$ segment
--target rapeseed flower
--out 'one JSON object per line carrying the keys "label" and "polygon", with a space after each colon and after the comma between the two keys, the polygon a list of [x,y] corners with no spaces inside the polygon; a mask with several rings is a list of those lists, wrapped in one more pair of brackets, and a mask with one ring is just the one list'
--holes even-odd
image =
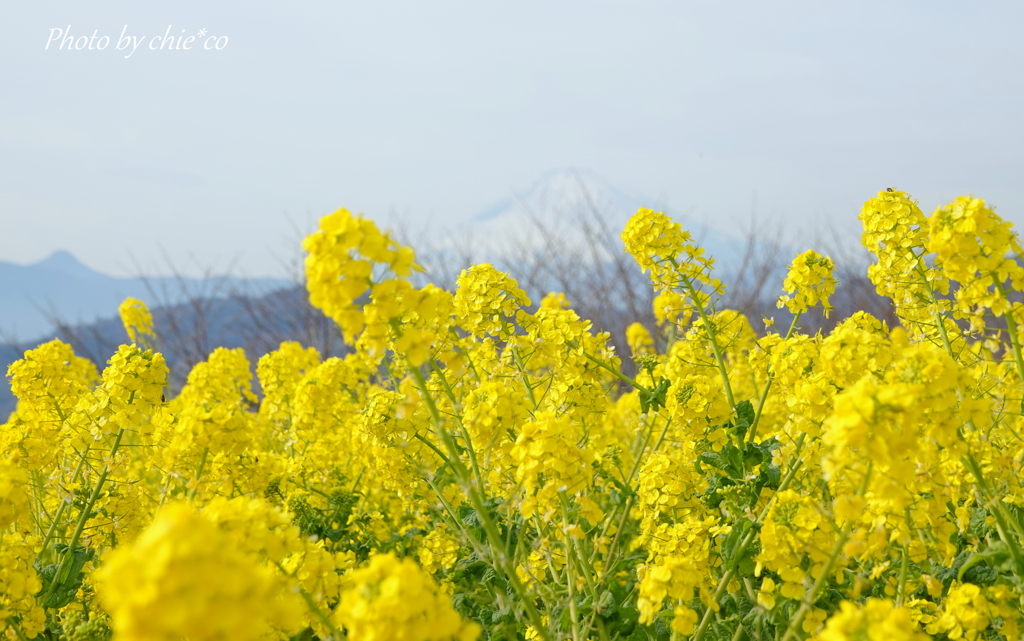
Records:
{"label": "rapeseed flower", "polygon": [[349,573],[334,616],[339,626],[344,629],[350,639],[372,641],[474,641],[482,631],[477,623],[464,621],[452,607],[449,599],[426,573],[410,559],[399,559],[390,553],[371,557],[368,565]]}
{"label": "rapeseed flower", "polygon": [[147,345],[156,339],[152,315],[144,302],[128,296],[117,309],[130,341],[135,342],[141,342]]}
{"label": "rapeseed flower", "polygon": [[215,641],[263,639],[274,627],[293,634],[302,619],[303,607],[295,594],[278,591],[272,570],[238,548],[230,537],[189,505],[178,503],[164,506],[135,543],[112,551],[94,575],[100,599],[110,615],[114,632],[118,641],[141,641],[189,639],[196,641]]}
{"label": "rapeseed flower", "polygon": [[830,258],[822,256],[812,249],[794,258],[782,288],[791,295],[779,297],[778,307],[787,307],[792,314],[804,313],[811,307],[820,306],[826,319],[832,308],[829,302],[829,297],[834,291],[838,281],[833,277],[834,264]]}

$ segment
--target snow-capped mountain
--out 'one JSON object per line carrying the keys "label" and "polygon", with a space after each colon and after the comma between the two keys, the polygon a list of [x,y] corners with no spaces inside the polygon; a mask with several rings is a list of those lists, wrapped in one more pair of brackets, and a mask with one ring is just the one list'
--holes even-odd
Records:
{"label": "snow-capped mountain", "polygon": [[641,207],[653,207],[652,202],[644,196],[622,190],[589,170],[570,169],[550,171],[546,173],[525,190],[510,195],[499,200],[473,217],[473,223],[486,223],[511,219],[516,217],[550,215],[560,218],[573,217],[581,209],[596,209],[604,213],[611,213],[620,215],[624,212],[634,212]]}
{"label": "snow-capped mountain", "polygon": [[[526,259],[536,264],[540,252],[573,251],[584,260],[603,261],[609,253],[623,250],[619,236],[629,218],[641,207],[666,210],[656,199],[621,188],[591,171],[580,169],[549,171],[523,190],[516,190],[441,235],[421,234],[415,244],[418,249],[432,243],[432,252],[451,255],[450,264],[461,269],[471,262],[491,262],[516,273],[517,262]],[[169,277],[137,278],[116,278],[93,271],[66,251],[59,251],[44,260],[28,265],[0,262],[0,343],[13,339],[32,342],[54,332],[54,318],[70,324],[81,324],[115,316],[118,305],[127,296],[138,297],[153,306],[178,304],[191,292],[202,292],[206,295],[227,295],[240,288],[263,293],[291,285],[288,281],[272,279],[246,279],[216,276],[207,281]],[[713,256],[723,277],[740,264],[747,242],[741,236],[730,236],[695,223],[686,214],[668,209],[667,213],[689,231],[708,256]],[[160,300],[152,300],[150,289],[161,292]]]}
{"label": "snow-capped mountain", "polygon": [[684,213],[667,209],[656,199],[620,188],[591,171],[579,169],[548,171],[526,189],[515,192],[497,201],[460,225],[449,238],[440,242],[441,247],[460,251],[465,255],[467,246],[471,246],[473,261],[499,262],[510,254],[521,254],[525,248],[544,246],[545,236],[553,237],[564,247],[588,247],[588,228],[592,234],[599,227],[604,234],[612,234],[616,248],[622,247],[617,239],[630,217],[642,206],[665,212],[684,227],[717,263],[724,267],[736,263],[742,256],[746,246],[744,238],[730,237],[696,223]]}

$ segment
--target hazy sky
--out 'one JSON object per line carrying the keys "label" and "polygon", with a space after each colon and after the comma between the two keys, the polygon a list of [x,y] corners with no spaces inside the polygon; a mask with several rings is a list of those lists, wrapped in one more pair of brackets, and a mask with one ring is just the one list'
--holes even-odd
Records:
{"label": "hazy sky", "polygon": [[[466,219],[553,169],[583,167],[726,231],[756,212],[794,230],[835,227],[852,236],[861,203],[892,184],[917,196],[927,213],[961,192],[984,197],[1018,225],[1024,223],[1024,36],[1024,6],[1011,2],[655,1],[375,2],[185,1],[170,2],[0,1],[0,260],[28,263],[65,248],[96,269],[116,275],[133,271],[131,255],[156,268],[160,246],[179,264],[226,266],[233,259],[249,275],[273,274],[294,245],[293,228],[342,206],[385,220],[391,212],[440,225]],[[188,51],[178,38],[153,51],[170,25],[172,37],[195,36]],[[115,49],[122,34],[140,39],[138,49]],[[59,49],[68,28],[82,50]]]}

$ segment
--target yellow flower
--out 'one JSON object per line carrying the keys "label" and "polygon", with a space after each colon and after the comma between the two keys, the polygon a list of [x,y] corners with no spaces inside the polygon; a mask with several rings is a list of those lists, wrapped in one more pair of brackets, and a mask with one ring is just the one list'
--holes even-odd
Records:
{"label": "yellow flower", "polygon": [[840,605],[840,611],[829,618],[824,629],[816,638],[821,641],[926,641],[929,637],[918,630],[911,619],[911,611],[906,608],[895,608],[891,602],[880,599],[870,598],[861,607],[845,600]]}
{"label": "yellow flower", "polygon": [[17,459],[12,457],[6,460],[0,459],[0,533],[12,525],[16,520],[28,518],[30,505],[27,489],[29,485],[29,472],[17,463]]}
{"label": "yellow flower", "polygon": [[71,347],[59,340],[55,339],[26,352],[23,357],[10,365],[7,370],[12,392],[29,408],[49,413],[55,411],[54,418],[67,414],[81,396],[98,378],[96,367],[88,360],[75,355]]}
{"label": "yellow flower", "polygon": [[683,635],[689,635],[693,633],[696,627],[698,617],[697,612],[686,606],[678,605],[673,608],[673,617],[671,625],[673,631],[677,632]]}
{"label": "yellow flower", "polygon": [[250,426],[253,417],[247,408],[257,400],[251,389],[252,376],[249,362],[241,348],[216,348],[207,361],[194,366],[180,395],[174,400],[172,407],[178,415],[175,438],[172,447],[178,451],[184,451],[195,445],[200,451],[207,448],[213,453],[225,452],[238,453],[251,444],[253,436]]}
{"label": "yellow flower", "polygon": [[[691,242],[692,236],[662,212],[641,208],[631,217],[621,236],[627,252],[631,254],[643,270],[650,273],[656,289],[662,292],[673,290],[689,301],[688,307],[706,307],[712,293],[722,294],[724,288],[721,281],[711,275],[714,268],[714,259],[704,256],[704,250]],[[663,300],[655,302],[655,311],[661,309],[666,317],[678,316],[682,314],[667,311],[675,306],[674,301]]]}
{"label": "yellow flower", "polygon": [[133,342],[141,342],[148,347],[151,341],[156,340],[152,316],[145,302],[128,296],[121,304],[118,309],[123,324],[129,339]]}
{"label": "yellow flower", "polygon": [[33,565],[40,542],[38,538],[13,532],[4,533],[0,529],[0,613],[8,622],[16,616],[21,618],[21,631],[29,638],[36,638],[43,630],[46,617],[43,609],[37,602],[36,596],[42,589],[40,577]]}
{"label": "yellow flower", "polygon": [[436,573],[442,570],[447,570],[454,566],[457,561],[461,546],[458,540],[452,536],[447,527],[443,523],[441,527],[431,530],[424,539],[418,553],[420,563],[427,572]]}
{"label": "yellow flower", "polygon": [[682,230],[681,224],[673,221],[662,212],[656,212],[650,209],[642,208],[630,219],[622,233],[622,238],[627,252],[631,254],[645,271],[651,271],[655,282],[666,284],[661,289],[670,289],[670,274],[674,272],[670,263],[684,254],[686,245],[692,240],[690,234]]}
{"label": "yellow flower", "polygon": [[298,343],[290,341],[281,344],[278,350],[262,356],[257,363],[257,373],[264,396],[260,404],[259,412],[260,416],[272,421],[284,422],[291,412],[298,384],[305,373],[311,371],[320,364],[320,355],[314,347],[304,348]]}
{"label": "yellow flower", "polygon": [[973,584],[964,584],[954,581],[942,603],[942,615],[927,626],[929,634],[944,633],[953,639],[965,638],[972,640],[981,638],[980,633],[984,632],[997,617],[1003,620],[1000,630],[1009,638],[1016,638],[1019,615],[1010,605],[1017,600],[1018,595],[1009,587],[1000,585],[983,588]]}
{"label": "yellow flower", "polygon": [[140,410],[151,411],[153,407],[162,403],[165,388],[168,382],[169,370],[162,354],[151,350],[143,350],[134,345],[121,345],[108,362],[108,366],[103,370],[101,386],[95,391],[93,398],[93,406],[89,411],[94,416],[98,416],[98,412],[119,413],[123,421],[127,414]]}
{"label": "yellow flower", "polygon": [[776,586],[775,582],[770,577],[766,577],[763,581],[760,589],[757,594],[757,600],[760,605],[769,610],[773,609],[776,603],[774,593]]}
{"label": "yellow flower", "polygon": [[[704,582],[692,557],[670,556],[663,559],[659,564],[646,568],[639,587],[638,607],[640,614],[640,624],[650,624],[661,609],[664,599],[668,597],[684,603],[688,602],[693,598],[695,589]],[[696,615],[688,607],[675,610],[676,616],[681,616],[679,628],[686,628],[696,621]]]}
{"label": "yellow flower", "polygon": [[1004,284],[1008,281],[1018,291],[1024,287],[1024,269],[1017,260],[1022,251],[1018,237],[1012,230],[1012,225],[996,214],[982,199],[960,196],[948,205],[938,208],[929,221],[928,251],[936,253],[936,264],[950,280],[960,283],[955,293],[958,316],[970,319],[973,330],[978,331],[985,325],[983,315],[986,309],[1001,317],[1012,308]]}
{"label": "yellow flower", "polygon": [[295,633],[303,615],[303,608],[296,594],[277,592],[272,571],[238,549],[230,537],[188,505],[179,503],[164,506],[152,523],[132,545],[114,550],[93,575],[99,597],[110,616],[115,633],[120,641],[176,641],[184,637],[194,641],[212,641],[262,639],[275,627],[287,633]]}
{"label": "yellow flower", "polygon": [[475,641],[482,630],[478,624],[463,620],[452,607],[450,599],[424,571],[410,559],[400,559],[390,554],[371,556],[369,564],[348,574],[334,617],[339,625],[345,629],[350,640],[371,639],[381,641]]}
{"label": "yellow flower", "polygon": [[544,519],[561,510],[559,493],[574,495],[586,488],[591,480],[589,465],[594,457],[588,450],[580,448],[572,441],[570,423],[566,417],[559,417],[550,412],[538,412],[533,420],[524,424],[511,452],[511,457],[516,465],[516,478],[521,484],[527,498],[522,507],[523,514],[528,518],[538,509]]}
{"label": "yellow flower", "polygon": [[499,271],[489,264],[483,263],[462,271],[457,281],[457,288],[454,299],[454,310],[460,326],[465,330],[479,337],[495,335],[507,340],[513,330],[512,321],[521,307],[530,305],[530,299],[514,279]]}
{"label": "yellow flower", "polygon": [[783,285],[784,290],[792,295],[779,297],[778,307],[787,307],[792,314],[804,313],[811,307],[821,306],[824,316],[828,318],[831,308],[828,297],[834,292],[837,281],[833,276],[834,264],[830,258],[822,256],[813,250],[808,250],[794,259]]}
{"label": "yellow flower", "polygon": [[650,354],[654,353],[654,341],[649,332],[641,323],[635,322],[626,327],[626,338],[629,346],[634,357]]}
{"label": "yellow flower", "polygon": [[412,248],[399,245],[387,234],[381,232],[373,222],[360,216],[354,216],[344,208],[321,219],[319,230],[304,239],[303,247],[308,253],[305,263],[307,286],[311,304],[339,324],[347,340],[351,343],[364,326],[364,315],[356,301],[366,294],[373,283],[372,277],[375,264],[384,266],[400,277],[407,277],[416,267]]}
{"label": "yellow flower", "polygon": [[[879,294],[891,298],[898,314],[910,332],[931,334],[934,314],[949,309],[948,301],[932,301],[931,292],[948,293],[949,283],[940,269],[926,264],[922,259],[926,252],[928,222],[916,201],[904,192],[893,189],[880,192],[864,204],[860,216],[863,226],[862,242],[864,247],[877,257],[877,262],[868,268],[868,275]],[[921,278],[908,278],[907,274],[917,274],[920,269]]]}

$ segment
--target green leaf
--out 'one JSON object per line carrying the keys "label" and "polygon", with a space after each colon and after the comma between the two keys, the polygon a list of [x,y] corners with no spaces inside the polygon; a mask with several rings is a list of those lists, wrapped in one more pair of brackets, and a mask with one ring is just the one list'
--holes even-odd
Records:
{"label": "green leaf", "polygon": [[671,385],[671,381],[665,377],[661,377],[658,382],[657,386],[652,389],[644,389],[639,392],[639,399],[641,407],[641,413],[647,414],[650,411],[656,411],[665,406],[667,391]]}
{"label": "green leaf", "polygon": [[741,437],[745,436],[746,432],[753,423],[755,416],[755,412],[752,404],[749,400],[745,400],[738,403],[735,407],[736,415],[737,415],[733,429]]}
{"label": "green leaf", "polygon": [[708,451],[710,452],[702,452],[697,459],[722,471],[730,478],[737,480],[741,479],[743,474],[743,458],[740,451],[736,446],[730,444],[723,447],[720,452]]}
{"label": "green leaf", "polygon": [[746,549],[741,551],[740,546],[742,541],[750,530],[755,527],[754,522],[742,516],[733,524],[732,529],[721,545],[721,553],[726,569],[733,569],[741,571],[746,570],[745,574],[753,573],[754,565],[752,558],[753,546],[749,544]]}
{"label": "green leaf", "polygon": [[1012,571],[1013,565],[1008,546],[1002,541],[995,541],[979,552],[971,552],[957,573],[958,580],[979,585],[988,585],[992,583],[999,577],[1000,569],[1007,571]]}
{"label": "green leaf", "polygon": [[[40,604],[45,608],[62,608],[74,600],[83,581],[84,576],[82,569],[86,562],[92,559],[95,551],[81,546],[76,546],[69,561],[65,564],[59,575],[57,574],[60,564],[47,565],[39,571],[42,581],[43,589],[35,596],[47,595]],[[63,545],[55,546],[56,551],[66,551],[67,547]]]}

